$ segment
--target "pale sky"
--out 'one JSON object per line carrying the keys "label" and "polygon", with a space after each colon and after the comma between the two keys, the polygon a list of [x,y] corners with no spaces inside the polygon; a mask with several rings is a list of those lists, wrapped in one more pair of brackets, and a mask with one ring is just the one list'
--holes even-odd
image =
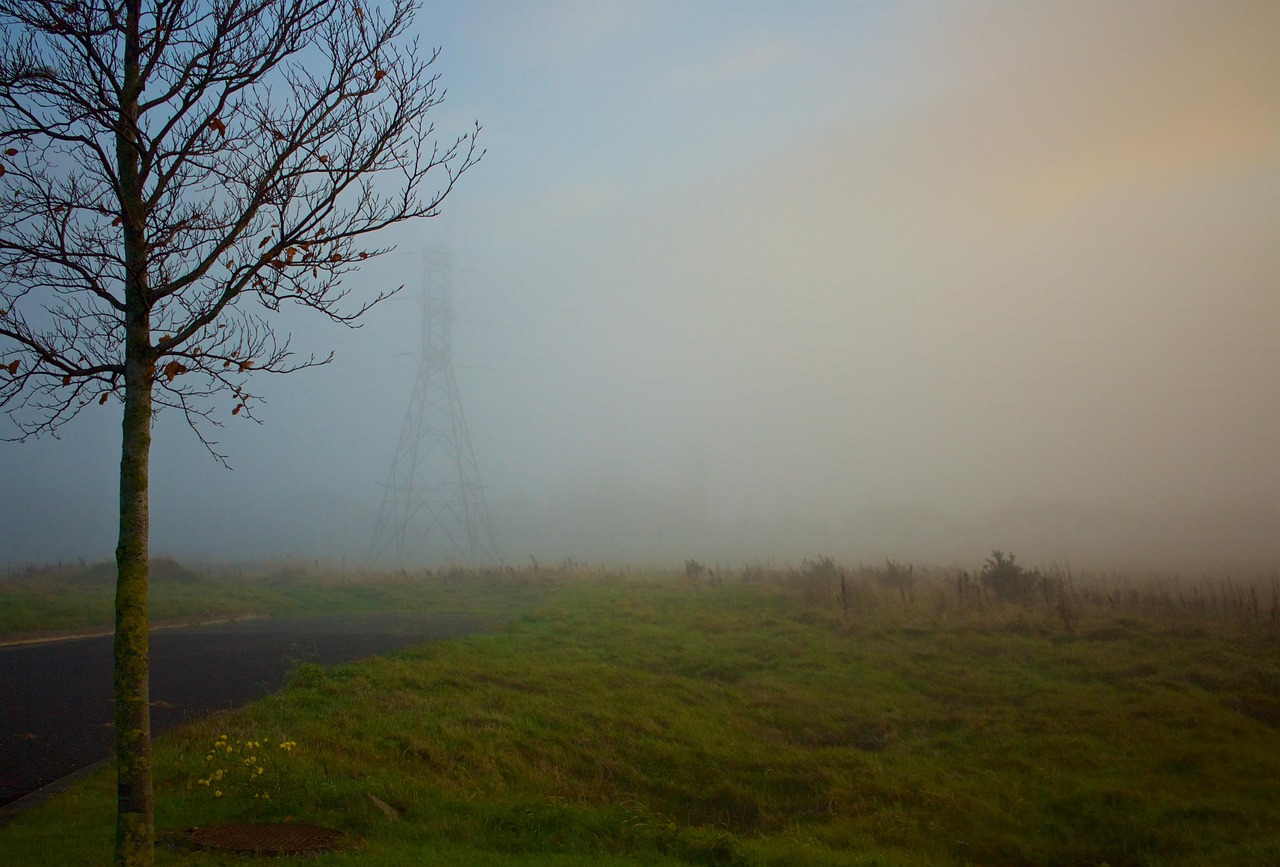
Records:
{"label": "pale sky", "polygon": [[[1191,568],[1280,567],[1280,3],[432,3],[417,19],[423,45],[443,47],[439,68],[448,96],[436,125],[445,138],[480,120],[488,153],[434,220],[394,232],[402,254],[371,263],[354,285],[409,284],[351,334],[297,314],[286,321],[302,344],[339,351],[334,366],[265,383],[264,427],[229,419],[221,441],[236,470],[219,469],[173,417],[158,422],[153,470],[153,550],[198,559],[363,558],[415,375],[419,250],[444,243],[454,255],[454,362],[503,557],[628,562],[791,560],[820,555],[974,565],[999,546],[1028,561]],[[112,555],[119,416],[106,409],[66,427],[62,440],[0,446],[0,564]]]}

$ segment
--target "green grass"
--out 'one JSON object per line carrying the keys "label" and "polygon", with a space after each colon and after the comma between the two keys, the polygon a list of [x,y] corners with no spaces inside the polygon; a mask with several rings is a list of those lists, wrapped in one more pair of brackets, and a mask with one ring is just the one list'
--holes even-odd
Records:
{"label": "green grass", "polygon": [[[376,575],[361,571],[341,575],[318,564],[296,563],[250,568],[189,569],[168,558],[153,558],[149,594],[150,616],[153,624],[195,621],[246,615],[275,615],[298,616],[396,611],[454,613],[485,617],[498,623],[531,606],[539,597],[539,582],[512,583],[508,571],[493,570],[475,574],[454,570]],[[110,630],[113,619],[115,564],[101,563],[15,570],[0,579],[0,642],[64,631]]]}
{"label": "green grass", "polygon": [[[247,708],[201,721],[157,740],[159,864],[241,864],[244,858],[189,851],[181,829],[231,820],[296,820],[335,826],[348,834],[348,848],[308,860],[315,865],[627,865],[698,864],[789,865],[1259,865],[1280,863],[1280,645],[1264,625],[1081,605],[1072,636],[1051,605],[948,604],[946,582],[920,582],[911,601],[870,581],[860,583],[847,617],[830,591],[796,574],[749,575],[753,582],[491,575],[488,594],[545,601],[501,631],[335,668],[300,666],[287,689]],[[110,858],[112,775],[104,771],[0,829],[0,860],[13,865],[104,863]],[[208,773],[208,747],[220,734],[274,744],[294,739],[269,801],[226,792],[220,799],[195,781]],[[373,798],[401,814],[390,819]]]}

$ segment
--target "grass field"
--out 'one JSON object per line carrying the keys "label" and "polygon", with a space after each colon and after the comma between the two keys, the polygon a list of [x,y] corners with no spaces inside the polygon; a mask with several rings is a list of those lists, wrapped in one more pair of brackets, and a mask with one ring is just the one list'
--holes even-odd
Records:
{"label": "grass field", "polygon": [[[428,573],[422,571],[373,574],[363,571],[339,572],[309,561],[245,567],[188,568],[169,558],[153,558],[149,596],[150,617],[153,624],[193,622],[243,615],[305,615],[394,611],[460,612],[501,623],[535,602],[536,584],[506,582],[503,593],[487,593],[488,579],[479,582],[459,569]],[[0,643],[60,632],[111,630],[113,618],[115,563],[17,567],[0,576]]]}
{"label": "grass field", "polygon": [[[388,583],[332,580],[331,598],[405,594],[443,606],[486,608],[516,618],[500,631],[337,668],[299,667],[287,689],[252,705],[178,730],[158,740],[156,791],[161,864],[239,864],[244,857],[191,851],[184,829],[229,821],[308,821],[341,829],[349,843],[310,864],[605,865],[1267,865],[1280,863],[1280,645],[1273,583],[1130,583],[1050,573],[1007,593],[976,575],[919,573],[896,566],[850,570],[821,559],[793,570],[688,568],[678,576],[639,576],[568,570],[398,577]],[[0,828],[0,861],[11,865],[99,864],[110,860],[114,780],[104,771]]]}

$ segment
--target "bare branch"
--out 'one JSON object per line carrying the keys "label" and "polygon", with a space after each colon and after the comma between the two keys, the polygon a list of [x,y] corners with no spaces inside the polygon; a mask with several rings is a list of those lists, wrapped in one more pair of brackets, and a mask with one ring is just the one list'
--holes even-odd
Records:
{"label": "bare branch", "polygon": [[[218,455],[202,427],[222,424],[229,408],[250,419],[262,400],[245,390],[252,372],[286,373],[324,364],[328,358],[293,358],[287,333],[277,340],[275,315],[288,306],[304,307],[349,327],[396,290],[395,286],[354,296],[345,278],[390,248],[368,242],[375,233],[403,221],[434,216],[464,174],[480,162],[479,126],[440,146],[429,117],[445,96],[431,68],[439,52],[422,53],[407,36],[418,2],[393,0],[375,10],[332,0],[153,0],[140,20],[137,82],[125,84],[125,0],[0,0],[0,22],[9,37],[0,50],[0,315],[0,401],[23,437],[49,432],[123,386],[125,328],[130,314],[146,319],[156,404],[180,410],[213,455]],[[137,238],[145,264],[144,293],[134,302],[128,298],[125,237]],[[131,203],[122,183],[118,149],[122,142],[136,157],[138,200]]]}

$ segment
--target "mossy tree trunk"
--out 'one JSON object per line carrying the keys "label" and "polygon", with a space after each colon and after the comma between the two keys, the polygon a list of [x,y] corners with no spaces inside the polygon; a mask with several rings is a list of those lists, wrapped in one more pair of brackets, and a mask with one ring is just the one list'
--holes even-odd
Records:
{"label": "mossy tree trunk", "polygon": [[[150,365],[144,351],[128,350],[123,424],[120,475],[120,512],[119,539],[116,555],[118,572],[115,603],[114,672],[116,755],[118,782],[118,807],[115,863],[119,865],[150,865],[153,861],[154,832],[149,687],[148,596],[148,559],[149,525],[148,475],[152,405]],[[146,333],[145,317],[137,326],[130,324],[129,345],[135,344],[134,330]]]}
{"label": "mossy tree trunk", "polygon": [[151,343],[147,251],[147,216],[140,175],[139,108],[141,81],[139,62],[140,1],[130,0],[127,5],[124,62],[120,93],[120,114],[115,138],[125,266],[124,409],[123,413],[114,641],[113,645],[117,783],[117,824],[115,862],[120,867],[150,866],[154,859],[154,815],[149,688],[148,586],[149,566],[149,457],[151,438],[154,351]]}

